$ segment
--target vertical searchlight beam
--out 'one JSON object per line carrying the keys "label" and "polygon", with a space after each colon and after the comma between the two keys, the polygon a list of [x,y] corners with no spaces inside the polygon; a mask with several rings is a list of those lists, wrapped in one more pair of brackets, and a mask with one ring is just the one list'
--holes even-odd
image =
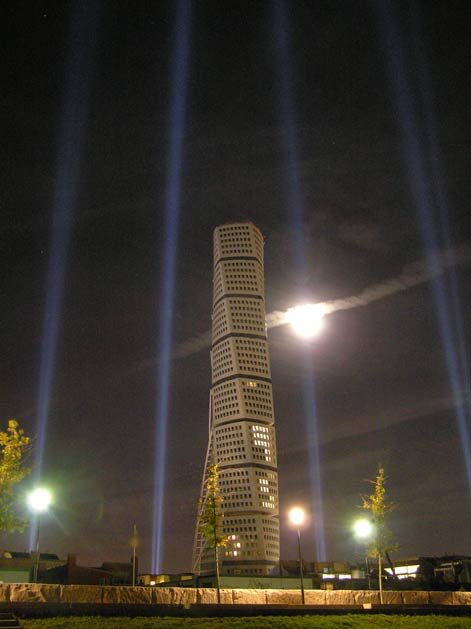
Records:
{"label": "vertical searchlight beam", "polygon": [[[430,62],[426,54],[426,44],[422,26],[423,20],[420,3],[412,3],[410,9],[413,17],[410,21],[415,65],[420,70],[417,74],[419,84],[425,132],[424,134],[430,170],[431,188],[434,195],[438,211],[439,227],[442,245],[452,251],[452,241],[450,221],[450,205],[445,180],[444,170],[442,166],[441,153],[434,104],[435,100],[434,96]],[[463,311],[460,295],[460,290],[456,265],[450,265],[447,270],[448,288],[450,297],[448,303],[452,319],[452,329],[455,330],[457,362],[456,368],[462,389],[461,397],[464,401],[462,408],[462,415],[457,418],[463,425],[460,432],[465,443],[469,443],[469,437],[468,433],[471,427],[471,386],[470,369],[467,349],[469,344],[466,338]],[[471,453],[465,446],[464,453],[466,468],[471,489]]]}
{"label": "vertical searchlight beam", "polygon": [[161,570],[163,527],[164,496],[166,464],[167,428],[168,422],[171,345],[172,341],[175,285],[182,168],[182,160],[189,58],[191,14],[191,2],[187,0],[179,0],[176,6],[176,12],[171,74],[171,90],[169,104],[169,141],[167,153],[167,166],[165,204],[165,221],[162,266],[160,285],[160,310],[158,355],[160,359],[157,378],[157,395],[155,413],[155,450],[153,508],[153,528],[151,564],[153,573],[157,573]]}
{"label": "vertical searchlight beam", "polygon": [[324,519],[324,505],[320,457],[317,406],[315,390],[315,375],[309,351],[305,351],[303,358],[303,390],[304,412],[306,420],[306,441],[308,448],[308,457],[310,472],[311,491],[313,496],[314,532],[315,537],[314,542],[318,561],[326,561],[326,549]]}
{"label": "vertical searchlight beam", "polygon": [[[306,286],[308,281],[307,254],[303,233],[303,222],[305,213],[304,202],[298,168],[299,153],[296,128],[295,101],[291,79],[292,75],[290,43],[288,35],[289,27],[285,2],[281,0],[276,0],[273,5],[274,9],[274,25],[276,48],[276,65],[275,72],[278,78],[279,96],[280,126],[285,165],[288,205],[290,209],[290,222],[293,235],[292,246],[295,268],[302,285]],[[305,378],[303,380],[303,393],[310,471],[310,475],[314,518],[316,523],[315,542],[318,561],[325,561],[326,554],[324,518],[319,442],[318,418],[315,391],[315,376],[309,346],[303,352],[303,366]]]}
{"label": "vertical searchlight beam", "polygon": [[[397,14],[397,5],[388,0],[377,0],[376,4],[380,34],[385,51],[387,68],[395,103],[399,127],[401,134],[408,181],[416,209],[419,230],[432,283],[432,289],[440,332],[454,404],[468,484],[468,489],[471,494],[471,419],[469,411],[469,365],[467,360],[463,321],[456,277],[453,270],[445,275],[435,272],[439,265],[438,251],[442,240],[449,247],[451,239],[448,218],[448,207],[439,158],[438,146],[432,109],[431,82],[426,80],[428,76],[423,51],[417,44],[421,34],[419,16],[416,12],[412,21],[413,30],[409,37],[415,42],[410,47],[417,55],[412,64],[405,54],[409,47],[404,44]],[[418,63],[421,71],[418,86],[414,86],[408,67]],[[434,217],[434,210],[438,213],[439,221]]]}
{"label": "vertical searchlight beam", "polygon": [[290,49],[290,43],[288,37],[288,22],[284,0],[276,0],[274,4],[274,20],[276,51],[275,59],[276,63],[276,73],[278,77],[280,130],[285,161],[286,184],[289,192],[290,222],[293,235],[292,249],[295,257],[295,266],[304,285],[307,281],[306,255],[303,232],[304,205],[298,170],[298,146],[295,117],[295,104],[291,79],[292,73]]}
{"label": "vertical searchlight beam", "polygon": [[[40,485],[43,466],[58,336],[58,327],[61,315],[65,277],[72,224],[74,217],[84,133],[88,112],[90,80],[91,50],[98,19],[95,7],[86,3],[77,3],[72,15],[69,30],[69,46],[66,63],[64,67],[64,93],[57,144],[57,152],[50,236],[50,251],[47,274],[45,302],[43,317],[37,404],[36,429],[37,435],[34,466],[34,485]],[[34,521],[30,529],[30,548],[33,547],[36,527]]]}

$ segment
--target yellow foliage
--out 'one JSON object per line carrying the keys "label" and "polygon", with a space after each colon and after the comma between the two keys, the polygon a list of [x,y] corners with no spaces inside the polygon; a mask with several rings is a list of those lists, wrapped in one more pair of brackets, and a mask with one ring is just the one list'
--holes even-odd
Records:
{"label": "yellow foliage", "polygon": [[220,534],[221,522],[224,516],[221,507],[223,499],[220,493],[218,481],[219,472],[217,464],[210,464],[208,467],[208,476],[206,486],[206,494],[205,498],[200,504],[201,512],[199,518],[199,530],[213,548],[227,545],[228,538]]}
{"label": "yellow foliage", "polygon": [[369,482],[374,485],[374,492],[368,496],[362,495],[362,508],[370,511],[372,516],[372,521],[375,533],[368,550],[371,556],[376,556],[381,555],[387,552],[391,552],[397,549],[397,545],[391,543],[391,533],[387,525],[386,518],[387,514],[395,508],[395,503],[386,500],[386,490],[385,486],[386,482],[385,471],[380,464],[375,481],[370,480]]}
{"label": "yellow foliage", "polygon": [[23,519],[16,517],[14,513],[14,506],[16,499],[14,489],[15,485],[21,481],[31,470],[25,466],[25,461],[28,451],[30,442],[30,438],[26,436],[16,420],[10,419],[8,422],[8,427],[6,431],[0,431],[0,531],[11,531],[17,529],[22,530],[26,523]]}

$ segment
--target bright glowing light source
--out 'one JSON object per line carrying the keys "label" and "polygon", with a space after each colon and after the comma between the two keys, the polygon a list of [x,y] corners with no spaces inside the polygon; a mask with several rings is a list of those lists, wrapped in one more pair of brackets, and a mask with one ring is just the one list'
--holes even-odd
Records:
{"label": "bright glowing light source", "polygon": [[304,522],[305,518],[305,513],[303,509],[299,507],[294,507],[290,510],[289,514],[289,518],[292,523],[297,526],[301,525]]}
{"label": "bright glowing light source", "polygon": [[51,503],[52,499],[51,493],[47,489],[41,488],[37,488],[28,495],[27,502],[30,509],[37,513],[46,512]]}
{"label": "bright glowing light source", "polygon": [[373,526],[370,521],[365,519],[360,519],[362,520],[357,520],[354,524],[353,528],[355,536],[359,538],[367,538],[372,534],[373,530]]}
{"label": "bright glowing light source", "polygon": [[304,304],[306,305],[297,306],[289,309],[286,314],[286,321],[291,324],[292,328],[297,335],[306,338],[310,338],[318,334],[323,324],[323,317],[325,313],[321,304]]}
{"label": "bright glowing light source", "polygon": [[[405,566],[394,566],[394,573],[398,579],[410,578],[416,578],[419,567],[418,563],[413,565]],[[392,575],[393,575],[393,570],[390,568],[385,568],[385,571]]]}

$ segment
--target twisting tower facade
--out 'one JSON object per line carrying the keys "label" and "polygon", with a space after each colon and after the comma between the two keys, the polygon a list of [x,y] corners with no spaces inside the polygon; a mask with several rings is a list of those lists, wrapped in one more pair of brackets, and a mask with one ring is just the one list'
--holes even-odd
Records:
{"label": "twisting tower facade", "polygon": [[[272,388],[267,341],[264,295],[263,236],[253,223],[247,221],[220,225],[214,231],[214,265],[211,362],[212,372],[212,385],[210,393],[209,440],[201,493],[201,505],[204,501],[208,464],[218,463],[219,475],[219,486],[223,500],[222,534],[230,538],[227,546],[219,549],[221,575],[270,575],[279,564],[278,485]],[[215,572],[214,551],[199,532],[197,523],[193,556],[193,573],[202,574]]]}

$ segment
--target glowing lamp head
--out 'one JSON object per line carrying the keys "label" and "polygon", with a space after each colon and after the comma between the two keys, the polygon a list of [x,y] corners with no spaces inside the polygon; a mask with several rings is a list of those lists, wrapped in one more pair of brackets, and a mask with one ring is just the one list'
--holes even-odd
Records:
{"label": "glowing lamp head", "polygon": [[47,489],[41,488],[37,488],[29,494],[27,499],[28,505],[33,512],[39,513],[47,511],[47,510],[51,503],[52,499],[51,493]]}
{"label": "glowing lamp head", "polygon": [[310,338],[316,336],[319,332],[323,324],[324,311],[321,304],[304,304],[306,305],[297,306],[289,309],[286,314],[286,320],[291,326],[294,332],[299,336],[306,338]]}
{"label": "glowing lamp head", "polygon": [[299,507],[294,507],[290,510],[289,514],[289,518],[292,524],[299,526],[304,522],[305,518],[305,513],[303,509]]}
{"label": "glowing lamp head", "polygon": [[365,519],[362,519],[355,522],[353,527],[354,533],[357,538],[364,539],[370,537],[373,531],[373,526],[370,521]]}

